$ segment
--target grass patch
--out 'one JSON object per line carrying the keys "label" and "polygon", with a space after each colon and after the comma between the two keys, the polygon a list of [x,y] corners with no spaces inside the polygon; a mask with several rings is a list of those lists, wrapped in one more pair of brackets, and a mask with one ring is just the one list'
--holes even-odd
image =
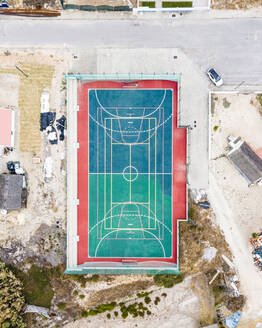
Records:
{"label": "grass patch", "polygon": [[13,267],[8,266],[23,283],[23,295],[24,293],[26,303],[29,304],[50,308],[52,299],[54,295],[54,292],[51,286],[51,276],[59,274],[55,270],[55,268],[41,268],[33,264],[27,273]]}
{"label": "grass patch", "polygon": [[156,285],[161,286],[168,288],[172,288],[175,284],[181,283],[183,280],[183,279],[182,275],[177,275],[161,274],[159,275],[155,275],[154,277],[154,281]]}
{"label": "grass patch", "polygon": [[155,1],[142,1],[138,4],[142,7],[156,8],[155,7]]}
{"label": "grass patch", "polygon": [[166,1],[162,2],[162,8],[192,8],[193,4],[192,1]]}
{"label": "grass patch", "polygon": [[66,304],[67,303],[61,302],[57,304],[58,309],[62,311],[64,311],[66,308]]}
{"label": "grass patch", "polygon": [[225,286],[219,285],[221,286],[217,286],[213,287],[213,293],[215,297],[219,296],[222,292],[223,293],[227,291],[227,288]]}
{"label": "grass patch", "polygon": [[218,125],[215,125],[213,128],[214,131],[217,131],[219,127]]}

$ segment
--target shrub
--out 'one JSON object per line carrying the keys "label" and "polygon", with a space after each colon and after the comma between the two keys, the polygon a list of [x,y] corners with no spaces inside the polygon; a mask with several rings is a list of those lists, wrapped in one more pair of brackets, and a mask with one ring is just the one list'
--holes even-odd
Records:
{"label": "shrub", "polygon": [[66,307],[66,303],[61,302],[57,304],[58,309],[64,311]]}
{"label": "shrub", "polygon": [[107,315],[108,320],[109,319],[111,318],[111,314],[109,312]]}
{"label": "shrub", "polygon": [[82,294],[80,295],[79,296],[80,299],[84,299],[85,297],[86,296]]}
{"label": "shrub", "polygon": [[252,233],[252,237],[256,239],[258,238],[258,234],[256,233]]}
{"label": "shrub", "polygon": [[151,300],[149,296],[146,296],[144,299],[145,303],[148,304],[152,301]]}
{"label": "shrub", "polygon": [[171,288],[176,284],[180,283],[184,280],[183,279],[182,275],[175,275],[163,274],[159,274],[161,275],[156,275],[154,276],[154,280],[155,284],[159,286],[163,286],[167,288]]}
{"label": "shrub", "polygon": [[88,312],[84,310],[83,312],[82,310],[81,316],[84,318],[88,317]]}
{"label": "shrub", "polygon": [[232,103],[228,102],[226,98],[223,98],[223,104],[224,108],[229,108],[231,104]]}
{"label": "shrub", "polygon": [[78,291],[76,290],[74,290],[73,295],[73,296],[77,296],[78,295]]}
{"label": "shrub", "polygon": [[157,306],[160,301],[160,298],[158,297],[156,297],[154,302],[155,306],[156,304]]}
{"label": "shrub", "polygon": [[116,317],[118,316],[118,312],[116,311],[114,311],[115,318]]}
{"label": "shrub", "polygon": [[220,126],[215,125],[213,128],[214,131],[217,131],[219,127]]}

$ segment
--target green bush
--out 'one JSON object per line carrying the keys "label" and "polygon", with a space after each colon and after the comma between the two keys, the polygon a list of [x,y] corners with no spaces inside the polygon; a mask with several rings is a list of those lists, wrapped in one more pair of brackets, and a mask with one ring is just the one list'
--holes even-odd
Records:
{"label": "green bush", "polygon": [[154,277],[154,281],[156,285],[161,286],[168,288],[172,288],[175,284],[181,283],[183,280],[183,279],[182,275],[173,275],[165,274],[161,274],[159,275],[155,275]]}
{"label": "green bush", "polygon": [[148,304],[151,302],[151,298],[148,296],[147,295],[144,299],[145,303]]}
{"label": "green bush", "polygon": [[140,6],[144,7],[155,8],[155,1],[141,1],[140,4]]}
{"label": "green bush", "polygon": [[162,4],[162,8],[192,8],[193,4],[192,1],[163,1]]}
{"label": "green bush", "polygon": [[217,131],[219,127],[220,126],[215,125],[213,128],[214,131]]}
{"label": "green bush", "polygon": [[109,312],[107,315],[108,320],[109,319],[111,318],[111,314]]}
{"label": "green bush", "polygon": [[66,303],[61,302],[57,304],[58,309],[64,311],[66,308]]}
{"label": "green bush", "polygon": [[88,317],[88,312],[84,310],[83,312],[82,310],[81,316],[84,318]]}
{"label": "green bush", "polygon": [[77,296],[78,295],[78,291],[76,290],[73,291],[73,296]]}
{"label": "green bush", "polygon": [[156,297],[154,302],[155,306],[156,304],[157,306],[160,301],[160,298],[158,297]]}

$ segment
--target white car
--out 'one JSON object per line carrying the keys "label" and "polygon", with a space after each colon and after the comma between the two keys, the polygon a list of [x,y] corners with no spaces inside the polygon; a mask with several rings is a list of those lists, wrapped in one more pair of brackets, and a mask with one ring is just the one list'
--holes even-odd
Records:
{"label": "white car", "polygon": [[214,68],[210,68],[207,72],[207,74],[212,82],[217,86],[219,86],[223,85],[223,81],[220,75],[216,72]]}

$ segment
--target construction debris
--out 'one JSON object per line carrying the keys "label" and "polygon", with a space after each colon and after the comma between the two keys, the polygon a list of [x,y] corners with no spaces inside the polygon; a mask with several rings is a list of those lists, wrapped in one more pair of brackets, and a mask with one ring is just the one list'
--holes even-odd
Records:
{"label": "construction debris", "polygon": [[240,312],[235,312],[234,314],[229,316],[225,319],[224,323],[227,328],[233,328],[237,327],[237,326],[242,315],[242,313]]}
{"label": "construction debris", "polygon": [[258,233],[254,233],[252,239],[251,237],[250,242],[252,246],[252,249],[251,247],[254,263],[262,272],[262,233],[256,234]]}

